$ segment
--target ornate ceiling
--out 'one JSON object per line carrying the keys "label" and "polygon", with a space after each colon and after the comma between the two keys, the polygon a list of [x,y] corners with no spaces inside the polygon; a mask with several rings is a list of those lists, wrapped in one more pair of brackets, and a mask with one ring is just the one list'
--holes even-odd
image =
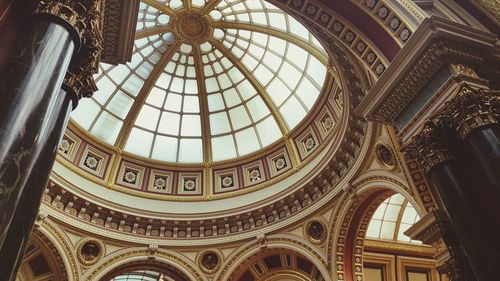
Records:
{"label": "ornate ceiling", "polygon": [[[386,70],[387,59],[367,37],[336,12],[316,1],[212,1],[208,4],[202,1],[161,1],[145,0],[141,2],[132,62],[121,66],[102,64],[97,79],[100,91],[80,105],[64,137],[44,201],[63,212],[62,217],[74,219],[77,227],[98,226],[104,235],[131,234],[154,240],[163,237],[178,241],[197,237],[198,243],[204,244],[202,237],[223,241],[250,237],[263,227],[277,229],[288,219],[305,217],[341,192],[341,187],[356,171],[362,161],[358,156],[366,155],[373,130],[351,112],[364,95],[363,89]],[[378,1],[375,6],[367,3],[358,6],[373,12],[387,8],[380,24],[388,24],[399,13]],[[413,29],[405,22],[399,20],[397,29],[389,32],[392,39],[403,44],[405,39],[397,36]],[[182,147],[185,141],[198,145]]]}
{"label": "ornate ceiling", "polygon": [[210,165],[215,162],[246,156],[278,142],[287,142],[288,137],[307,115],[318,99],[325,83],[327,58],[326,52],[316,39],[304,26],[272,4],[262,1],[250,1],[230,0],[210,2],[209,6],[203,1],[187,1],[185,7],[181,1],[143,1],[140,6],[134,53],[129,64],[116,66],[101,64],[96,80],[100,90],[90,99],[83,101],[73,113],[73,120],[99,139],[132,154],[156,160],[177,163],[202,163]]}

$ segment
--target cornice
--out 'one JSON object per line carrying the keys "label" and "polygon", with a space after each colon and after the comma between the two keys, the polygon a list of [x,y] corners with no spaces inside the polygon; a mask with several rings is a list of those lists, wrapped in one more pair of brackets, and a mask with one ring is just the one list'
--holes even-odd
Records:
{"label": "cornice", "polygon": [[125,1],[121,0],[106,0],[105,3],[104,22],[103,27],[103,45],[104,49],[101,55],[101,61],[105,63],[114,64],[118,64],[125,63],[131,59],[134,43],[134,39],[139,7],[139,0],[129,0]]}
{"label": "cornice", "polygon": [[496,35],[480,31],[467,26],[461,25],[439,17],[432,16],[424,21],[393,61],[389,67],[356,109],[355,114],[380,122],[393,124],[397,117],[440,68],[447,63],[457,62],[478,67],[485,63],[489,57],[494,57],[498,51],[495,45],[497,40]]}

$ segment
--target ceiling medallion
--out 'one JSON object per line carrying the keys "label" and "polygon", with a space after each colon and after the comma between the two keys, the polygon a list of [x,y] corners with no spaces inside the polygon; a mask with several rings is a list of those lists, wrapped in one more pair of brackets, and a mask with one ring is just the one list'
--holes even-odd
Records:
{"label": "ceiling medallion", "polygon": [[178,38],[183,42],[187,44],[199,44],[203,43],[208,40],[211,35],[212,30],[211,23],[209,17],[205,16],[200,12],[196,10],[182,10],[177,13],[173,23],[174,31]]}

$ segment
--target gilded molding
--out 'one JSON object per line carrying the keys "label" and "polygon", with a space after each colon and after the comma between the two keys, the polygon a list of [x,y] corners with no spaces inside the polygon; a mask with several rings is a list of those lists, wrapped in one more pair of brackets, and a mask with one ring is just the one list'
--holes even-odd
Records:
{"label": "gilded molding", "polygon": [[[58,0],[52,0],[50,3],[62,2],[74,6],[77,14],[79,24],[77,26],[80,30],[80,40],[81,44],[77,50],[65,78],[64,83],[66,90],[70,91],[73,96],[73,105],[76,106],[78,99],[85,97],[90,97],[97,89],[93,74],[97,73],[100,60],[100,56],[103,49],[103,35],[102,30],[103,26],[104,4],[104,0],[88,0],[80,1]],[[47,2],[45,0],[40,3]]]}
{"label": "gilded molding", "polygon": [[[52,268],[54,276],[52,278],[63,280],[69,280],[68,274],[70,269],[65,267],[64,258],[58,250],[54,242],[60,242],[58,241],[53,241],[38,228],[34,228],[31,235],[30,240],[31,242],[39,247],[43,253],[49,254],[53,257],[56,264],[54,266],[57,268]],[[23,258],[23,264],[26,263],[27,254]]]}
{"label": "gilded molding", "polygon": [[475,78],[478,78],[478,76],[474,69],[471,68],[462,64],[450,64],[450,68],[454,74],[458,75],[462,75]]}
{"label": "gilded molding", "polygon": [[[223,256],[220,250],[211,248],[213,249],[206,249],[199,252],[196,258],[196,262],[199,269],[203,272],[208,275],[214,275],[220,268],[224,261],[223,260]],[[216,261],[209,261],[215,263],[213,264],[207,264],[207,260],[206,260],[205,256],[211,254],[216,256]]]}
{"label": "gilded molding", "polygon": [[404,77],[392,91],[390,96],[385,99],[384,103],[380,105],[370,117],[376,121],[394,123],[401,112],[414,98],[440,68],[448,62],[454,60],[460,59],[461,60],[471,61],[480,64],[484,59],[472,49],[455,42],[447,40],[438,40],[433,43],[421,56],[417,62],[413,63],[411,68]]}
{"label": "gilded molding", "polygon": [[[238,249],[237,253],[230,256],[226,261],[224,265],[220,270],[218,274],[213,280],[218,281],[226,280],[232,272],[229,271],[232,266],[236,264],[236,261],[240,260],[242,256],[251,251],[262,247],[262,245],[266,245],[266,247],[269,247],[269,244],[286,245],[286,244],[294,246],[299,248],[304,251],[311,256],[306,258],[314,257],[315,260],[319,262],[324,269],[328,269],[328,265],[324,258],[313,248],[309,245],[297,240],[291,239],[287,237],[277,237],[264,237],[261,239],[257,239],[253,242],[248,244],[242,248]],[[287,248],[286,246],[281,248]]]}
{"label": "gilded molding", "polygon": [[462,248],[454,231],[447,215],[444,210],[433,210],[423,217],[404,233],[413,239],[420,240],[425,244],[432,245],[434,252],[434,258],[438,263],[438,273],[448,275],[451,281],[462,281],[471,280],[472,273],[467,260],[463,253]]}
{"label": "gilded molding", "polygon": [[[326,241],[328,230],[327,222],[321,217],[315,217],[306,222],[303,228],[304,236],[308,238],[308,240],[314,244],[321,245]],[[311,229],[311,227],[314,227],[313,223],[315,223],[319,224],[322,229],[317,230],[316,228]],[[319,233],[315,233],[315,231],[320,231]]]}
{"label": "gilded molding", "polygon": [[66,0],[40,0],[35,8],[34,13],[35,16],[40,17],[50,18],[59,22],[63,23],[70,34],[75,44],[75,49],[78,50],[83,43],[83,35],[87,27],[87,23],[84,16],[88,8],[82,3],[76,1]]}
{"label": "gilded molding", "polygon": [[[114,264],[132,257],[146,257],[150,254],[148,249],[138,249],[122,253],[104,261],[104,262],[100,264],[89,274],[85,280],[96,280],[96,277],[104,270],[108,269]],[[192,274],[193,279],[199,281],[204,281],[205,279],[200,273],[192,264],[187,262],[185,259],[180,257],[180,255],[171,253],[166,251],[162,249],[158,249],[156,253],[156,257],[162,258],[171,261],[172,263],[185,269]]]}
{"label": "gilded molding", "polygon": [[375,151],[376,157],[375,157],[377,161],[381,166],[386,168],[390,170],[396,170],[398,166],[398,161],[393,147],[387,142],[378,142],[375,146]]}
{"label": "gilded molding", "polygon": [[444,274],[448,276],[449,280],[450,281],[465,281],[474,280],[472,279],[464,274],[462,267],[462,264],[457,259],[453,258],[450,258],[442,264],[436,268],[439,273],[440,274]]}
{"label": "gilded molding", "polygon": [[[330,231],[327,243],[327,260],[330,265],[329,269],[330,273],[336,272],[338,276],[342,275],[344,278],[344,250],[345,236],[347,233],[348,227],[356,207],[358,207],[369,195],[373,194],[374,190],[370,189],[356,196],[357,191],[366,184],[372,182],[377,182],[382,188],[384,184],[388,185],[397,186],[401,192],[405,191],[411,194],[413,194],[409,188],[402,183],[390,177],[376,175],[364,178],[360,181],[354,183],[342,196],[338,203],[334,204],[337,206],[333,217],[330,221],[329,230],[340,229],[339,231]],[[378,197],[379,204],[383,201],[382,197]],[[375,208],[370,211],[375,212],[376,208]],[[372,204],[373,208],[376,204]],[[365,231],[367,228],[366,224]]]}
{"label": "gilded molding", "polygon": [[[448,118],[444,118],[442,119],[438,118],[436,119],[427,121],[422,130],[418,135],[413,138],[411,143],[404,148],[403,151],[409,159],[416,159],[424,169],[427,172],[436,165],[453,159],[452,155],[444,142],[446,138],[445,128],[442,124],[450,122]],[[439,122],[444,119],[448,121]]]}
{"label": "gilded molding", "polygon": [[413,141],[402,150],[409,159],[417,159],[427,173],[433,167],[448,160],[452,160],[453,157],[446,145],[446,139],[449,135],[451,131],[456,130],[459,136],[463,139],[473,130],[481,127],[500,123],[500,92],[483,89],[475,89],[466,84],[462,84],[457,91],[456,96],[450,101],[446,102],[444,109],[434,116],[428,119],[420,133],[411,140]]}
{"label": "gilded molding", "polygon": [[434,252],[434,248],[424,245],[416,245],[410,244],[389,242],[381,240],[365,239],[364,244],[364,250],[369,251],[384,251],[397,252],[398,254],[419,255],[427,257],[433,256]]}
{"label": "gilded molding", "polygon": [[39,222],[40,228],[34,228],[33,232],[37,231],[41,233],[45,236],[45,232],[49,233],[54,239],[54,240],[58,241],[59,246],[63,249],[63,251],[66,255],[66,259],[69,264],[70,268],[67,268],[67,270],[72,270],[71,274],[74,281],[80,281],[80,273],[78,269],[77,257],[74,256],[74,249],[66,237],[64,237],[60,230],[56,227],[54,222],[49,219],[44,219]]}
{"label": "gilded molding", "polygon": [[[100,261],[105,254],[105,250],[104,243],[101,241],[97,239],[88,237],[83,239],[79,241],[76,247],[76,251],[77,257],[79,261],[83,266],[88,267],[93,265]],[[95,256],[87,256],[84,252],[84,248],[88,242],[96,246],[98,251]]]}
{"label": "gilded molding", "polygon": [[469,133],[473,130],[481,127],[500,123],[500,91],[493,91],[486,89],[475,89],[466,84],[460,86],[457,94],[453,100],[447,103],[446,107],[441,114],[446,114],[452,117],[453,126],[457,131],[459,135],[462,139],[466,138]]}
{"label": "gilded molding", "polygon": [[139,7],[139,0],[129,0],[125,1],[121,0],[105,0],[103,31],[103,51],[101,57],[101,61],[106,63],[113,64],[125,63],[131,59],[134,47],[134,35],[136,31],[136,27]]}
{"label": "gilded molding", "polygon": [[500,24],[500,1],[498,0],[474,0],[471,2],[475,2],[479,7],[480,5],[481,10],[488,15],[498,24]]}

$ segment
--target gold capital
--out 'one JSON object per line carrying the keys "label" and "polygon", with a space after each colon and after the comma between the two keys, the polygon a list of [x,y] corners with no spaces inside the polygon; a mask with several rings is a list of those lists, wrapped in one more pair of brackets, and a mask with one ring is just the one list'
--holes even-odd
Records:
{"label": "gold capital", "polygon": [[500,92],[483,89],[475,89],[466,84],[461,85],[455,98],[451,101],[448,104],[444,111],[447,114],[453,117],[453,126],[457,131],[461,138],[464,138],[473,130],[481,127],[500,123],[500,117],[498,111],[500,100]]}
{"label": "gold capital", "polygon": [[76,52],[71,63],[64,82],[66,89],[73,93],[74,106],[78,100],[83,97],[89,97],[98,89],[92,75],[97,73],[103,44],[102,31],[104,8],[104,0],[39,0],[34,12],[35,16],[44,16],[64,25],[68,30],[75,41]]}
{"label": "gold capital", "polygon": [[412,143],[405,148],[404,151],[411,159],[417,159],[417,160],[427,173],[432,167],[449,160],[454,159],[445,143],[448,120],[447,116],[443,116],[439,116],[434,119],[427,121],[422,131],[417,136],[413,138]]}

